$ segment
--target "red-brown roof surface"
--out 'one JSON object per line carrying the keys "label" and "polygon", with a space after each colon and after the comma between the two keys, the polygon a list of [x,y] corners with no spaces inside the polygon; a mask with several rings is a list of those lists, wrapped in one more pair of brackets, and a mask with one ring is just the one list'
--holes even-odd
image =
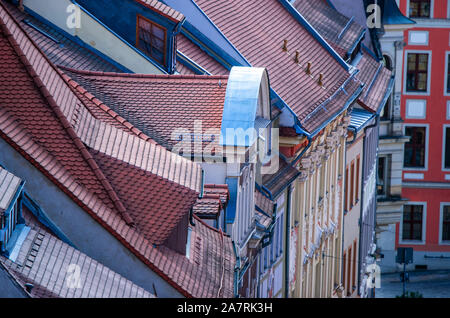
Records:
{"label": "red-brown roof surface", "polygon": [[[364,29],[360,25],[331,7],[326,1],[320,0],[297,0],[294,4],[295,7],[341,56],[345,57],[349,49],[357,43]],[[379,62],[364,48],[361,49],[363,56],[356,67],[361,71],[357,74],[356,78],[365,84],[363,91],[358,100],[358,102],[370,111],[376,112],[381,105],[387,93],[388,87],[392,74],[392,72],[387,69]]]}
{"label": "red-brown roof surface", "polygon": [[382,63],[373,58],[369,52],[365,49],[362,49],[363,55],[358,64],[357,67],[361,71],[357,75],[361,82],[366,84],[357,102],[372,112],[377,112],[379,108],[385,106],[381,104],[388,92],[388,88],[392,75],[392,71],[388,70]]}
{"label": "red-brown roof surface", "polygon": [[[199,194],[201,182],[201,167],[172,153],[140,136],[129,123],[123,122],[127,129],[120,129],[95,117],[91,107],[105,107],[100,101],[88,108],[74,91],[74,86],[67,82],[57,68],[50,62],[0,3],[0,136],[13,147],[128,248],[141,260],[182,294],[193,297],[232,297],[234,262],[232,240],[197,220],[192,229],[193,236],[198,242],[190,248],[197,252],[190,259],[164,246],[153,247],[152,243],[162,243],[179,218],[186,214]],[[140,216],[125,196],[144,192],[150,197],[155,188],[145,188],[148,177],[153,185],[168,192],[182,201],[170,206],[161,195],[154,204],[159,203],[157,211],[140,205]],[[120,166],[120,171],[114,172],[110,169]],[[150,220],[157,213],[160,220]],[[137,177],[137,181],[128,177]],[[92,96],[87,100],[94,101]]]}
{"label": "red-brown roof surface", "polygon": [[184,18],[184,17],[181,13],[166,5],[160,1],[156,0],[135,0],[140,3],[161,14],[162,15],[167,17],[176,22],[181,22]]}
{"label": "red-brown roof surface", "polygon": [[160,144],[170,149],[175,145],[180,142],[179,137],[183,128],[193,134],[195,121],[201,121],[202,133],[211,128],[215,134],[215,139],[217,143],[220,132],[228,76],[170,75],[150,75],[89,72],[64,69],[65,73],[83,88],[102,101],[118,114],[127,119],[147,135]]}
{"label": "red-brown roof surface", "polygon": [[193,208],[193,212],[197,215],[201,217],[204,216],[218,216],[223,208],[219,195],[207,194],[206,194],[201,198],[199,198]]}
{"label": "red-brown roof surface", "polygon": [[350,20],[350,19],[333,8],[324,0],[296,0],[294,6],[299,12],[327,41],[335,47],[339,47],[338,53],[343,57],[345,57],[348,51],[357,43],[361,36],[364,29],[357,23]]}
{"label": "red-brown roof surface", "polygon": [[[213,75],[228,75],[229,71],[199,47],[182,34],[177,35],[177,47],[179,51]],[[181,62],[177,62],[177,68],[181,74],[191,74],[186,69],[187,67],[183,66]]]}
{"label": "red-brown roof surface", "polygon": [[[306,117],[310,115],[322,103],[338,91],[350,75],[332,54],[287,11],[278,0],[267,0],[263,4],[250,0],[232,0],[228,1],[210,0],[194,0],[200,7],[232,43],[254,67],[265,67],[270,75],[271,85],[280,96],[294,111],[302,123]],[[317,117],[309,123],[305,123],[306,129],[311,132],[335,115],[336,111],[329,110]],[[312,63],[312,77],[305,73],[307,61]],[[322,72],[324,87],[318,86],[318,78]],[[288,40],[288,53],[282,50],[284,40]],[[353,91],[348,88],[349,97],[360,87],[356,84]],[[296,51],[299,51],[299,64],[294,62]],[[344,104],[339,105],[342,109]]]}

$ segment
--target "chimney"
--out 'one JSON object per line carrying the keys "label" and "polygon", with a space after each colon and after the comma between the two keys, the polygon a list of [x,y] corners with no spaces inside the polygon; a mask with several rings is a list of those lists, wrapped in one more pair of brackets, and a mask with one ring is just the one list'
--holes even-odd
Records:
{"label": "chimney", "polygon": [[300,60],[299,59],[299,52],[297,49],[296,51],[294,60],[296,64],[298,64]]}
{"label": "chimney", "polygon": [[306,73],[306,74],[311,75],[312,71],[311,73],[311,69],[312,63],[311,62],[307,62]]}
{"label": "chimney", "polygon": [[18,6],[19,10],[23,12],[24,11],[23,0],[19,0]]}
{"label": "chimney", "polygon": [[324,74],[320,73],[318,82],[319,86],[323,87],[323,75]]}
{"label": "chimney", "polygon": [[288,51],[288,47],[287,46],[288,40],[285,39],[283,45],[282,49],[285,53],[286,52]]}

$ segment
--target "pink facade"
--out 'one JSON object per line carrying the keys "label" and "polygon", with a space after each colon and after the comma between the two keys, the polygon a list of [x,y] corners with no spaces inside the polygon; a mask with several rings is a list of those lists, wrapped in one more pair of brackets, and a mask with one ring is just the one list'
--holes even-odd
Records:
{"label": "pink facade", "polygon": [[407,16],[417,22],[415,26],[405,32],[404,61],[402,75],[402,88],[401,115],[404,120],[404,134],[412,137],[405,147],[402,197],[407,198],[401,222],[396,225],[396,247],[413,247],[415,254],[414,265],[426,265],[430,268],[443,267],[442,260],[449,261],[450,245],[449,235],[450,227],[447,221],[450,217],[450,168],[449,164],[450,152],[448,144],[450,132],[450,88],[447,83],[450,48],[450,3],[445,0],[418,1],[414,0],[400,0],[400,9]]}

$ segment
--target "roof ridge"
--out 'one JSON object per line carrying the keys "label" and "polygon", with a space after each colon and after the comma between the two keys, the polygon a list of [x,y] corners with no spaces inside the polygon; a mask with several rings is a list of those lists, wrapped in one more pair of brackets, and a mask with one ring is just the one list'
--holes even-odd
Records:
{"label": "roof ridge", "polygon": [[175,74],[149,74],[127,73],[103,72],[97,71],[83,70],[79,70],[60,65],[57,66],[62,70],[82,75],[91,76],[105,76],[121,78],[152,79],[152,78],[159,79],[193,79],[212,80],[217,79],[224,80],[228,80],[229,76],[227,75],[207,75]]}
{"label": "roof ridge", "polygon": [[174,21],[176,22],[180,22],[184,19],[184,15],[180,12],[176,10],[164,3],[160,1],[156,0],[134,0],[138,2],[139,2],[143,5]]}
{"label": "roof ridge", "polygon": [[[70,123],[43,82],[26,55],[14,37],[11,31],[2,17],[0,15],[0,28],[16,53],[25,68],[26,71],[32,79],[36,86],[39,90],[56,116],[58,120],[78,150],[89,166],[96,177],[100,182],[110,197],[113,203],[128,225],[134,225],[134,222],[126,210],[116,193],[91,155],[84,145],[80,137],[76,134],[75,130]],[[9,16],[16,26],[22,33],[38,51],[51,68],[60,76],[62,81],[67,85],[65,81],[62,77],[59,71],[22,28],[18,22],[14,18],[2,2],[1,6]]]}

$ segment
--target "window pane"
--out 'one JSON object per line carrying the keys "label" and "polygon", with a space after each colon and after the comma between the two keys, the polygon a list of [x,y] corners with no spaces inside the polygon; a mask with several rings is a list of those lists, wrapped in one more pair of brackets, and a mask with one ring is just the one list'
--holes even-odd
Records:
{"label": "window pane", "polygon": [[427,87],[428,75],[428,62],[429,58],[427,53],[408,53],[408,58],[407,81],[407,88],[406,86],[407,91],[427,91],[428,85]]}
{"label": "window pane", "polygon": [[442,240],[445,241],[450,241],[450,205],[448,206],[444,206],[443,213],[442,236]]}
{"label": "window pane", "polygon": [[165,63],[165,30],[162,28],[148,21],[143,18],[138,18],[138,40],[137,47],[141,50],[147,55],[162,65],[166,64]]}
{"label": "window pane", "polygon": [[403,240],[422,240],[423,210],[423,205],[405,205],[403,214],[402,235]]}
{"label": "window pane", "polygon": [[430,12],[431,4],[430,0],[410,0],[410,17],[429,18],[430,16]]}
{"label": "window pane", "polygon": [[425,164],[426,131],[426,127],[405,127],[405,135],[411,137],[410,141],[405,144],[404,165],[405,167],[409,167],[424,168]]}
{"label": "window pane", "polygon": [[422,240],[422,224],[420,223],[421,224],[414,223],[413,226],[413,240]]}

